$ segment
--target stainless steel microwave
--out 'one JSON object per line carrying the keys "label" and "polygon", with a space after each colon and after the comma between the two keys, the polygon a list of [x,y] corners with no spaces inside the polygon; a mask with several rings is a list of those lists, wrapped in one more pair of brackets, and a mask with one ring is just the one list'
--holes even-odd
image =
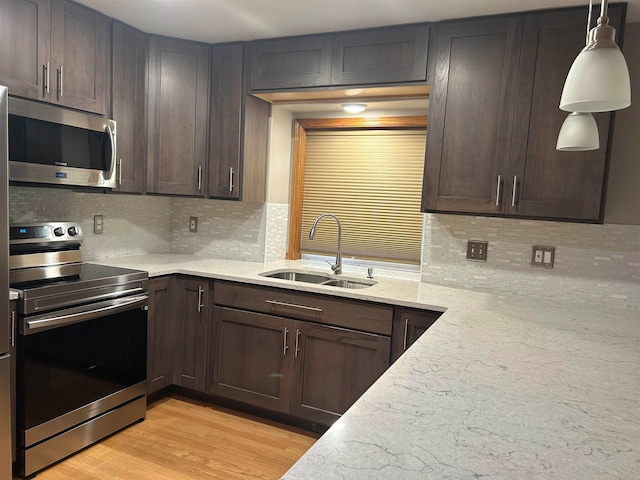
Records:
{"label": "stainless steel microwave", "polygon": [[43,184],[112,188],[116,188],[116,123],[112,120],[89,114],[11,97],[9,101],[9,181],[14,182],[23,182]]}

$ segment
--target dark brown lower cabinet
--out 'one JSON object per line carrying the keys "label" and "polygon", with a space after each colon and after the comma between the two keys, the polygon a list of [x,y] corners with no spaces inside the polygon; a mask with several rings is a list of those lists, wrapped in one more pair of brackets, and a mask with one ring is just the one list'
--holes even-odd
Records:
{"label": "dark brown lower cabinet", "polygon": [[173,378],[173,384],[197,391],[204,392],[208,349],[209,345],[208,329],[208,321],[210,290],[210,282],[206,279],[183,277],[178,277],[176,285],[176,295],[175,306],[179,313],[176,317],[175,348]]}
{"label": "dark brown lower cabinet", "polygon": [[375,381],[389,367],[390,338],[385,336],[361,332],[335,327],[296,321],[293,335],[294,351],[292,352],[294,359],[292,384],[291,411],[293,415],[327,425],[336,421]]}
{"label": "dark brown lower cabinet", "polygon": [[290,403],[291,373],[292,357],[289,344],[293,328],[291,320],[280,317],[215,306],[213,313],[214,322],[217,332],[217,338],[214,381],[208,392],[261,407],[282,412],[288,412]]}
{"label": "dark brown lower cabinet", "polygon": [[443,313],[437,312],[397,307],[394,312],[393,330],[392,363],[401,356]]}
{"label": "dark brown lower cabinet", "polygon": [[216,370],[213,387],[208,392],[261,407],[282,412],[323,424],[331,424],[340,417],[389,366],[390,338],[383,336],[252,312],[215,306],[213,315],[218,334],[215,359]]}
{"label": "dark brown lower cabinet", "polygon": [[149,285],[149,296],[147,362],[147,379],[148,393],[152,393],[172,384],[173,360],[173,340],[174,334],[173,329],[176,313],[174,309],[174,285],[175,279],[171,277],[150,278]]}

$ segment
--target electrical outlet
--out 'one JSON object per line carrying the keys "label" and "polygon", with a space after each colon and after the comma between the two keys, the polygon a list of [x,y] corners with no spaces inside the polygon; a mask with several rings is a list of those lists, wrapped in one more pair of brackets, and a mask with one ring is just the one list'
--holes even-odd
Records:
{"label": "electrical outlet", "polygon": [[484,241],[477,241],[469,240],[467,247],[467,253],[466,258],[470,260],[482,261],[486,262],[487,258],[488,242]]}
{"label": "electrical outlet", "polygon": [[534,266],[546,268],[553,268],[555,257],[555,247],[549,246],[545,246],[533,245],[532,248],[531,265]]}
{"label": "electrical outlet", "polygon": [[197,217],[193,216],[191,216],[189,220],[189,232],[196,233],[197,231]]}
{"label": "electrical outlet", "polygon": [[103,220],[103,215],[94,215],[94,234],[103,234],[104,221]]}

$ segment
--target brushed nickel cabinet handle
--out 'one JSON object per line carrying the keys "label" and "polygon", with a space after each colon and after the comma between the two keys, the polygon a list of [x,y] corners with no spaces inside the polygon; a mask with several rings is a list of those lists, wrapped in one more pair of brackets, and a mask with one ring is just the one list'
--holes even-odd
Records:
{"label": "brushed nickel cabinet handle", "polygon": [[200,313],[204,307],[204,306],[202,303],[202,299],[204,290],[203,288],[199,286],[198,289],[198,303],[197,312]]}
{"label": "brushed nickel cabinet handle", "polygon": [[289,331],[287,327],[285,327],[283,331],[283,355],[286,356],[286,353],[289,347],[288,346],[288,333]]}
{"label": "brushed nickel cabinet handle", "polygon": [[512,199],[511,206],[515,208],[516,200],[517,180],[517,176],[515,175],[514,175],[513,180]]}
{"label": "brushed nickel cabinet handle", "polygon": [[299,347],[299,343],[300,333],[301,333],[299,329],[296,329],[296,333],[295,350],[295,356],[297,359],[300,350]]}
{"label": "brushed nickel cabinet handle", "polygon": [[121,157],[118,161],[118,185],[121,185],[122,183],[122,161]]}
{"label": "brushed nickel cabinet handle", "polygon": [[15,347],[16,322],[15,312],[13,309],[11,312],[11,347]]}
{"label": "brushed nickel cabinet handle", "polygon": [[198,169],[198,191],[201,191],[202,189],[202,166],[199,166]]}
{"label": "brushed nickel cabinet handle", "polygon": [[63,66],[61,65],[58,70],[57,72],[58,80],[58,89],[57,91],[58,95],[58,99],[62,98],[63,96]]}
{"label": "brushed nickel cabinet handle", "polygon": [[229,192],[233,192],[234,187],[233,183],[233,179],[234,173],[233,167],[230,167],[229,176]]}
{"label": "brushed nickel cabinet handle", "polygon": [[495,205],[498,206],[499,206],[500,201],[501,187],[501,175],[499,175],[498,174],[497,179],[496,199]]}
{"label": "brushed nickel cabinet handle", "polygon": [[50,64],[51,63],[47,62],[43,66],[43,80],[44,78],[43,87],[43,96],[47,96],[49,94],[50,90],[50,73],[49,67],[50,69]]}
{"label": "brushed nickel cabinet handle", "polygon": [[314,311],[318,312],[322,312],[322,308],[316,307],[312,307],[301,305],[294,304],[290,303],[282,302],[275,300],[265,300],[266,303],[278,306],[282,306],[296,308],[306,310]]}
{"label": "brushed nickel cabinet handle", "polygon": [[404,332],[403,351],[406,351],[407,347],[408,339],[408,326],[409,320],[407,317],[405,320]]}

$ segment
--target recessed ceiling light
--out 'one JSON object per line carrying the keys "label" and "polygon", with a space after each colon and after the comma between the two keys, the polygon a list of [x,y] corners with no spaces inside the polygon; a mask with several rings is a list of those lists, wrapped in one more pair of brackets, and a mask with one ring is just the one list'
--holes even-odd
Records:
{"label": "recessed ceiling light", "polygon": [[343,104],[340,106],[344,109],[343,110],[349,113],[359,113],[363,112],[366,108],[367,106],[366,104],[358,103],[349,103],[347,104]]}
{"label": "recessed ceiling light", "polygon": [[348,89],[343,93],[348,96],[356,96],[362,93],[363,91],[363,89]]}

